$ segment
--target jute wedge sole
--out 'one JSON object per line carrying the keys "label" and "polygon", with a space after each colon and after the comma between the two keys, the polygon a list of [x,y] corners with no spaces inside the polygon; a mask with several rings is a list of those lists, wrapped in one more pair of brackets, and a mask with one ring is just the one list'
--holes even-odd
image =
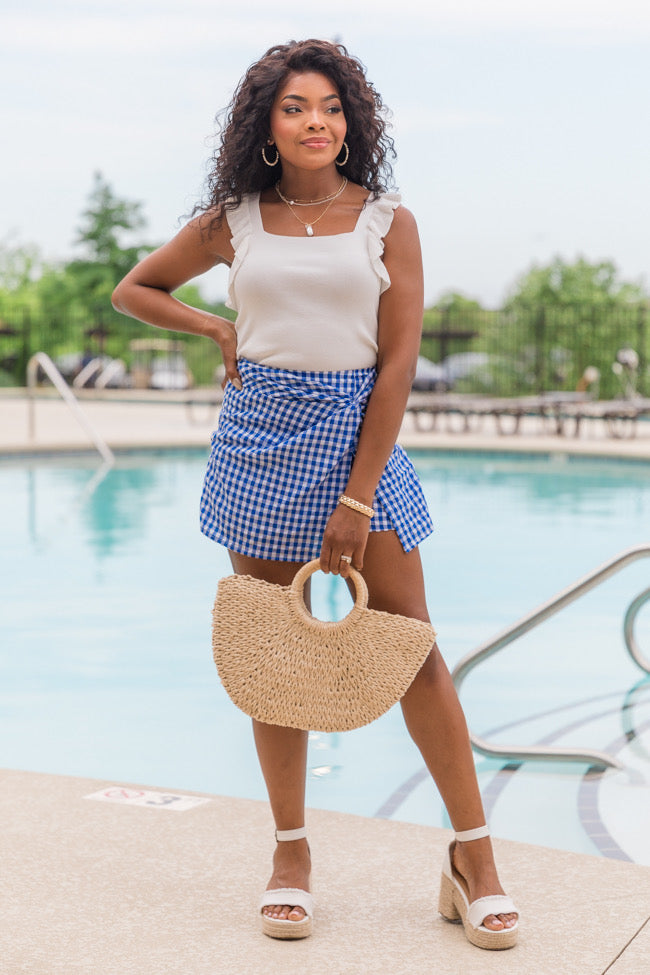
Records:
{"label": "jute wedge sole", "polygon": [[[298,921],[270,917],[262,913],[262,932],[269,937],[285,940],[300,939],[310,936],[312,932],[312,920],[314,912],[314,904],[312,895],[307,891],[297,888],[279,888],[265,891],[259,902],[259,911],[268,906],[285,905],[302,908],[306,916]],[[306,831],[303,827],[295,830],[276,830],[276,841],[281,842],[287,842],[306,838]]]}
{"label": "jute wedge sole", "polygon": [[[518,922],[512,927],[496,931],[486,928],[482,922],[489,915],[517,913],[517,909],[510,897],[503,895],[494,895],[480,898],[470,903],[452,865],[451,846],[446,852],[442,874],[438,909],[443,918],[451,922],[462,923],[467,939],[477,947],[490,950],[500,950],[513,947],[516,943],[518,935]],[[456,842],[466,842],[490,835],[486,826],[476,830],[466,831],[456,834]]]}

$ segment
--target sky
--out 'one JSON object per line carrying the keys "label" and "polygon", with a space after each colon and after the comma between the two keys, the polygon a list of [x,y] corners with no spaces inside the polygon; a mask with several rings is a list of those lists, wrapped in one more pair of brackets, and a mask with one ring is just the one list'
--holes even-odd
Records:
{"label": "sky", "polygon": [[[497,308],[525,271],[558,255],[564,259],[614,260],[625,280],[650,284],[650,3],[644,0],[328,0],[327,4],[293,0],[243,0],[229,5],[217,0],[25,0],[21,3],[0,0],[0,113],[3,149],[0,155],[0,245],[38,244],[48,259],[68,259],[76,254],[74,241],[95,172],[100,170],[118,196],[143,203],[147,241],[158,244],[175,234],[202,190],[216,112],[226,105],[243,71],[272,44],[308,37],[338,38],[366,65],[367,74],[391,110],[398,157],[394,174],[405,205],[416,214],[422,240],[427,305],[451,290]],[[206,295],[217,298],[225,293],[225,270],[216,268],[199,282]]]}

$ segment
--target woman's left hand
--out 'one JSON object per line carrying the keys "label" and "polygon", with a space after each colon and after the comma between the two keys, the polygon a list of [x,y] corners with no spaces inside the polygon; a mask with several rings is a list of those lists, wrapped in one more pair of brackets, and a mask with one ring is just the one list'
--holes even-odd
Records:
{"label": "woman's left hand", "polygon": [[[344,578],[348,578],[350,564],[360,572],[363,567],[363,560],[370,527],[370,519],[364,514],[339,504],[330,517],[324,532],[320,558],[320,569],[326,573],[340,574]],[[350,556],[352,561],[341,560],[341,556]]]}

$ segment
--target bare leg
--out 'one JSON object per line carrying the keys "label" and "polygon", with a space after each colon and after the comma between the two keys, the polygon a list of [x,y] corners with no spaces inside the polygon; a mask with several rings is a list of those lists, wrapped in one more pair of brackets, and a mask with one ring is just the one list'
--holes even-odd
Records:
{"label": "bare leg", "polygon": [[[484,825],[485,819],[465,718],[447,668],[435,644],[430,654],[401,702],[406,725],[436,783],[456,832]],[[428,621],[419,551],[415,550],[405,554],[395,532],[373,532],[369,537],[363,574],[369,589],[371,607]],[[503,894],[496,870],[490,839],[484,839],[455,845],[453,853],[454,866],[465,880],[470,901],[491,894]],[[484,924],[495,931],[515,924],[516,914],[486,917]]]}
{"label": "bare leg", "polygon": [[[267,788],[271,807],[277,829],[282,830],[298,828],[304,825],[306,762],[308,732],[268,725],[253,720],[256,747]],[[306,839],[277,843],[274,855],[272,876],[266,889],[295,888],[309,891],[311,865],[308,844]],[[264,913],[277,919],[301,920],[305,915],[302,908],[289,905],[273,905],[264,908]]]}
{"label": "bare leg", "polygon": [[[270,725],[253,720],[254,738],[269,797],[276,828],[282,830],[298,828],[304,825],[304,813],[308,732],[300,730]],[[306,839],[277,843],[273,861],[273,874],[266,889],[288,887],[309,891],[310,871],[310,856]],[[301,563],[287,563],[249,558],[236,553],[230,553],[231,561],[236,572],[250,575],[283,585],[289,585]],[[264,908],[264,914],[279,919],[300,920],[306,915],[302,908],[289,905],[273,905]]]}

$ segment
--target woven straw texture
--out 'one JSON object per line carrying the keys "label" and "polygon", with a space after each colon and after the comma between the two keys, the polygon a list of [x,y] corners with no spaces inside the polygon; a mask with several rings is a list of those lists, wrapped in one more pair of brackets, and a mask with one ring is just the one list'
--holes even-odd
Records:
{"label": "woven straw texture", "polygon": [[220,679],[235,705],[254,718],[269,724],[326,732],[345,731],[370,723],[396,703],[409,687],[433,645],[436,635],[430,623],[367,609],[367,585],[357,571],[350,569],[356,592],[356,602],[348,615],[339,622],[325,622],[312,617],[304,605],[303,592],[306,579],[319,568],[317,559],[300,568],[291,586],[284,587],[238,574],[220,579],[213,612],[213,652]]}

